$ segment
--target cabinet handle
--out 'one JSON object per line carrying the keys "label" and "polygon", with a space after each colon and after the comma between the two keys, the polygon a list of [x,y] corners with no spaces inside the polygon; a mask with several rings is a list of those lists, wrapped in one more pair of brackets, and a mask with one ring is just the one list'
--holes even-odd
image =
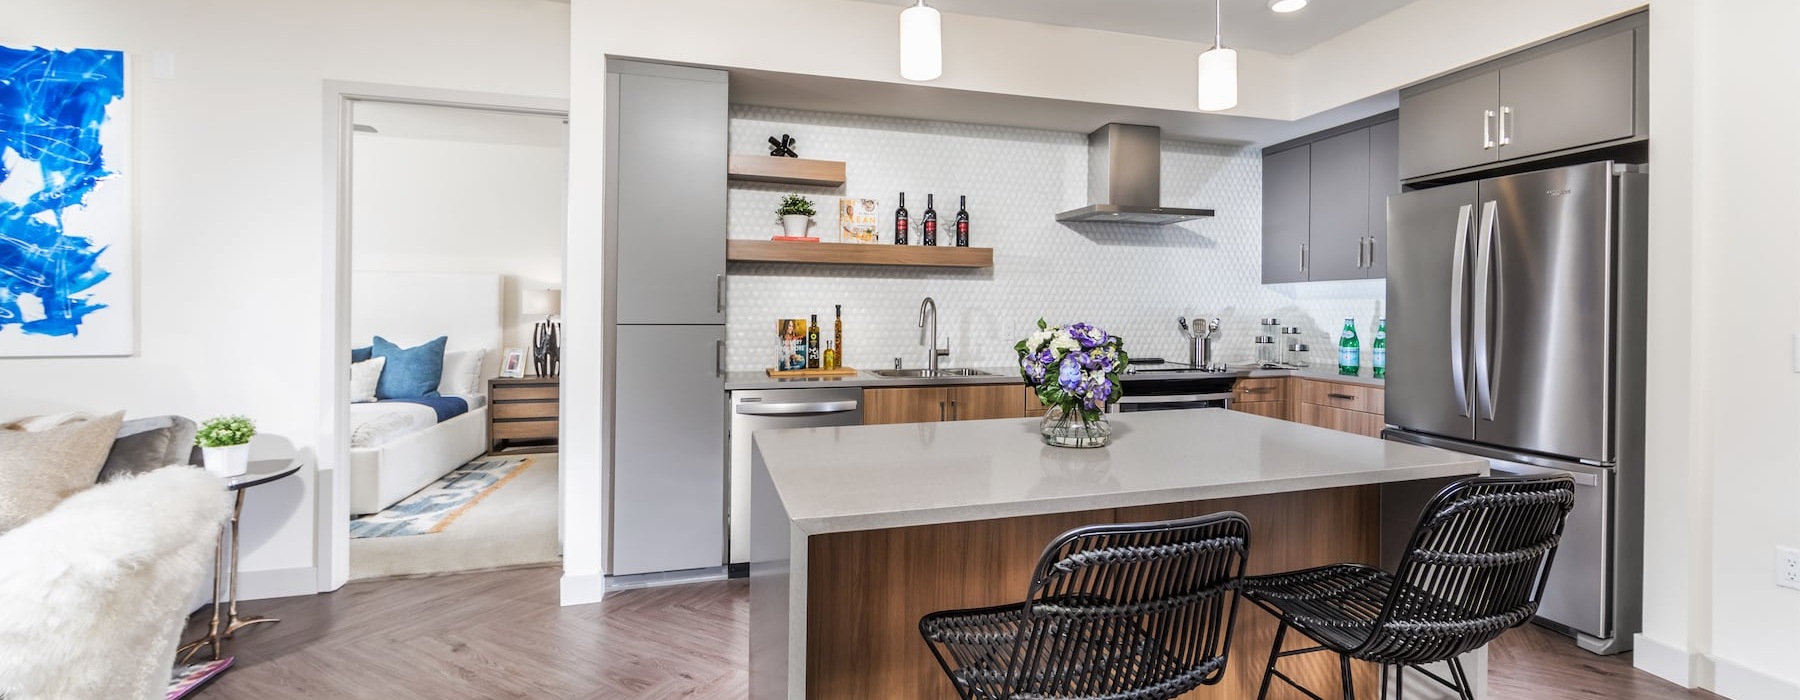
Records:
{"label": "cabinet handle", "polygon": [[1355,400],[1357,397],[1353,395],[1340,393],[1329,393],[1326,395],[1330,398],[1344,400]]}
{"label": "cabinet handle", "polygon": [[1244,393],[1251,394],[1269,393],[1273,391],[1273,388],[1267,387],[1256,387],[1254,388],[1246,388],[1242,390]]}
{"label": "cabinet handle", "polygon": [[715,340],[715,375],[722,378],[724,374],[724,350],[726,341],[722,339]]}
{"label": "cabinet handle", "polygon": [[947,421],[946,404],[944,401],[939,401],[940,413],[940,422]]}
{"label": "cabinet handle", "polygon": [[954,421],[959,419],[957,403],[954,399],[949,402],[950,410],[950,420]]}
{"label": "cabinet handle", "polygon": [[1499,146],[1505,146],[1509,144],[1511,140],[1508,134],[1508,122],[1512,114],[1512,109],[1508,106],[1502,106],[1498,120]]}
{"label": "cabinet handle", "polygon": [[1372,269],[1374,265],[1376,253],[1376,241],[1375,237],[1371,236],[1366,239],[1366,244],[1368,249],[1367,262],[1366,267]]}
{"label": "cabinet handle", "polygon": [[1483,117],[1483,150],[1492,150],[1496,145],[1493,139],[1492,129],[1494,120],[1496,115],[1493,110],[1484,110]]}
{"label": "cabinet handle", "polygon": [[1361,269],[1365,267],[1364,263],[1365,245],[1366,239],[1359,237],[1358,248],[1357,246],[1356,268]]}
{"label": "cabinet handle", "polygon": [[1300,244],[1299,271],[1303,273],[1307,272],[1308,244]]}
{"label": "cabinet handle", "polygon": [[722,314],[725,310],[725,300],[724,275],[720,274],[716,276],[716,311]]}

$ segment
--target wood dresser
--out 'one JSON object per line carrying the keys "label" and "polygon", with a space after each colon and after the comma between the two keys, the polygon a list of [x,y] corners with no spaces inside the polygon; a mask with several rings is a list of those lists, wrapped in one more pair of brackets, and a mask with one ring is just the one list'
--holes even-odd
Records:
{"label": "wood dresser", "polygon": [[487,435],[489,451],[497,453],[518,447],[515,443],[527,442],[534,447],[556,444],[559,434],[559,379],[555,377],[526,377],[522,378],[493,378],[488,380],[489,409],[488,414]]}

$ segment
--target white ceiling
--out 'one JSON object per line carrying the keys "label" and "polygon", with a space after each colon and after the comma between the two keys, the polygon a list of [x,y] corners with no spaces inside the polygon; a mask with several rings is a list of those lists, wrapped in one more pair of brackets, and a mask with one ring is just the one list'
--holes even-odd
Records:
{"label": "white ceiling", "polygon": [[[1063,26],[1078,27],[1212,44],[1214,29],[1214,2],[1210,0],[928,0],[929,4],[946,13],[983,16]],[[1222,0],[1224,42],[1228,47],[1254,49],[1281,54],[1297,53],[1408,4],[1414,0],[1314,0],[1300,11],[1280,15],[1267,9],[1267,0]],[[908,0],[857,0],[894,6],[896,13],[911,4]]]}
{"label": "white ceiling", "polygon": [[353,103],[353,119],[356,124],[374,127],[378,133],[358,133],[359,137],[408,138],[431,140],[559,148],[564,146],[566,127],[563,118],[446,107],[361,101]]}

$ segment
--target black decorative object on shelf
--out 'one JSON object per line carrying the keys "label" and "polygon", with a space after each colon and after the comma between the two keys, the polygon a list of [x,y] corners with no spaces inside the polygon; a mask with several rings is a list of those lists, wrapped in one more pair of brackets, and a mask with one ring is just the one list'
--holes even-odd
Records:
{"label": "black decorative object on shelf", "polygon": [[559,375],[560,367],[560,323],[549,319],[536,324],[534,333],[533,352],[534,367],[538,377],[554,377]]}
{"label": "black decorative object on shelf", "polygon": [[776,157],[781,157],[798,158],[799,156],[793,147],[798,142],[788,134],[784,134],[778,139],[772,136],[767,140],[771,144],[770,155]]}

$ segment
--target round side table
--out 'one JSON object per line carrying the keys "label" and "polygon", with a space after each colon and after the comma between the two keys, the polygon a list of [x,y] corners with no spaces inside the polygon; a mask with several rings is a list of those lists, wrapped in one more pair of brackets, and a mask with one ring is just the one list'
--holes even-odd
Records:
{"label": "round side table", "polygon": [[285,478],[298,472],[302,463],[297,459],[253,460],[245,473],[225,478],[228,490],[234,494],[234,506],[227,524],[221,531],[216,549],[213,585],[213,608],[208,630],[203,636],[182,646],[178,651],[179,662],[186,663],[202,648],[211,647],[211,659],[218,660],[223,657],[224,640],[231,638],[237,630],[260,624],[278,622],[278,619],[258,616],[240,617],[238,611],[238,566],[239,522],[247,489]]}

